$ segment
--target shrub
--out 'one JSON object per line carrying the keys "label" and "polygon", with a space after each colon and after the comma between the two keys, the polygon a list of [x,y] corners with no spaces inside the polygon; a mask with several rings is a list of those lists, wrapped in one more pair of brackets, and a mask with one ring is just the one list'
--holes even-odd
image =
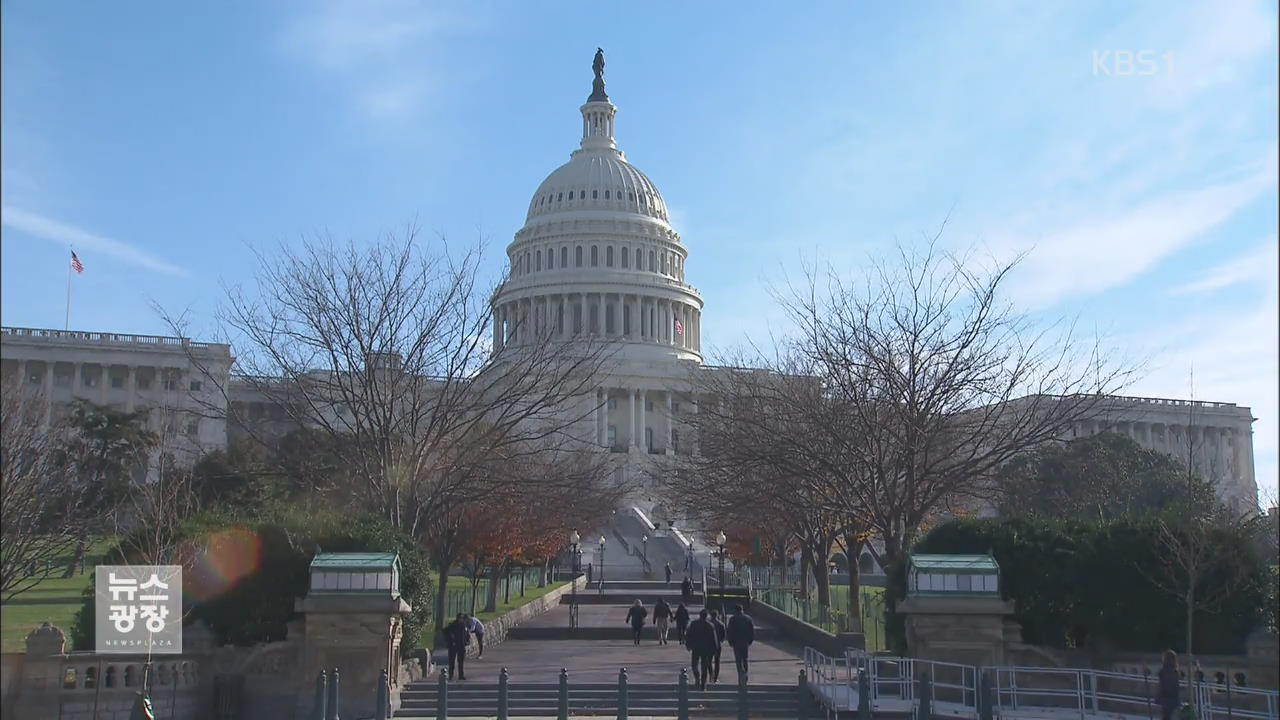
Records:
{"label": "shrub", "polygon": [[[1121,520],[1105,524],[1025,518],[959,519],[935,528],[912,548],[917,553],[993,554],[1001,569],[1002,596],[1014,602],[1016,619],[1022,624],[1024,642],[1062,648],[1110,649],[1155,652],[1167,647],[1185,651],[1185,607],[1182,601],[1160,587],[1155,580],[1163,571],[1157,521],[1153,519]],[[1246,533],[1224,530],[1213,537],[1217,557],[1234,559],[1235,568],[1244,565],[1239,577],[1229,577],[1226,569],[1207,579],[1208,583],[1234,583],[1237,588],[1213,613],[1198,609],[1193,620],[1196,652],[1241,652],[1246,637],[1262,620],[1265,569],[1257,559]],[[897,564],[886,591],[891,609],[906,593],[906,563]],[[892,645],[900,651],[905,643],[903,617],[891,613],[887,625]]]}

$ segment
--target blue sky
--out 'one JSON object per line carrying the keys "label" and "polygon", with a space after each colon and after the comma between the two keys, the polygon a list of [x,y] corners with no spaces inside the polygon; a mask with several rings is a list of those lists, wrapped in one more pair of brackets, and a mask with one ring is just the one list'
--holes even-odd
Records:
{"label": "blue sky", "polygon": [[[211,332],[223,287],[250,280],[253,251],[319,232],[364,240],[416,221],[424,233],[462,243],[488,240],[490,272],[496,275],[533,190],[576,146],[594,48],[604,46],[621,148],[657,183],[691,252],[686,274],[707,299],[703,340],[722,348],[777,327],[781,317],[760,287],[817,256],[855,276],[870,253],[932,234],[947,217],[946,243],[1006,257],[1029,250],[1010,287],[1019,305],[1048,317],[1073,317],[1150,364],[1132,392],[1169,397],[1197,397],[1253,407],[1259,484],[1275,492],[1277,469],[1277,10],[1275,2],[769,3],[718,2],[628,4],[617,9],[564,3],[271,2],[78,4],[4,0],[3,12],[2,319],[5,325],[62,327],[68,242],[74,242],[88,269],[75,279],[72,325],[83,329],[163,333],[152,303],[190,314],[195,332]],[[1115,52],[1150,52],[1152,75],[1125,74]]]}

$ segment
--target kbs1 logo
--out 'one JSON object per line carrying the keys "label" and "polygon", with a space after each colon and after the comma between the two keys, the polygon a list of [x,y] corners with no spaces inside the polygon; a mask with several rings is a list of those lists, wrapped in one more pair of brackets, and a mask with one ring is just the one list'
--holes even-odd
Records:
{"label": "kbs1 logo", "polygon": [[1167,75],[1171,76],[1174,72],[1174,54],[1170,52],[1159,53],[1153,50],[1096,50],[1092,51],[1092,70],[1094,76],[1121,77]]}
{"label": "kbs1 logo", "polygon": [[145,653],[178,654],[182,652],[182,593],[181,566],[97,566],[95,577],[95,648],[98,653],[129,654]]}

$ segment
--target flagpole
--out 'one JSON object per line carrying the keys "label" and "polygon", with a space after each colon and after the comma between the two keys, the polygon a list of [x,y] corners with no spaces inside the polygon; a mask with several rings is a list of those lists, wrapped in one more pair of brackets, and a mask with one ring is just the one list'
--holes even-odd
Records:
{"label": "flagpole", "polygon": [[[64,324],[64,331],[69,331],[70,304],[71,298],[72,264],[69,258],[67,260],[67,280],[66,303],[66,312]],[[72,253],[75,251],[69,247]]]}

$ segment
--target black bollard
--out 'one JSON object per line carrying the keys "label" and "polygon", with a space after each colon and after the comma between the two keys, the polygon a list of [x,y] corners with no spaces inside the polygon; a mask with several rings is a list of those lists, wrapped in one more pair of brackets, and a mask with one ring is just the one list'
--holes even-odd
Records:
{"label": "black bollard", "polygon": [[567,668],[562,668],[560,672],[559,681],[558,704],[558,720],[568,720],[568,683]]}
{"label": "black bollard", "polygon": [[315,720],[327,720],[327,676],[325,671],[321,670],[317,677],[314,703],[311,717]]}
{"label": "black bollard", "polygon": [[328,711],[327,720],[340,720],[340,678],[338,668],[334,667],[330,673],[329,686],[329,695],[327,713]]}
{"label": "black bollard", "polygon": [[869,672],[870,662],[859,668],[858,681],[858,705],[857,716],[858,720],[872,720],[871,694],[871,684]]}
{"label": "black bollard", "polygon": [[932,689],[929,677],[926,673],[922,673],[919,682],[919,702],[917,712],[917,720],[932,720]]}
{"label": "black bollard", "polygon": [[689,701],[688,670],[683,667],[680,672],[678,683],[677,706],[677,720],[689,720]]}
{"label": "black bollard", "polygon": [[509,680],[509,674],[507,668],[503,667],[500,672],[498,687],[498,695],[497,720],[508,720],[509,708],[508,686]]}
{"label": "black bollard", "polygon": [[627,672],[625,668],[621,668],[619,672],[618,681],[618,688],[617,705],[618,709],[617,716],[617,720],[627,720],[629,716],[628,707],[628,695]]}
{"label": "black bollard", "polygon": [[390,704],[389,677],[387,672],[384,668],[380,674],[375,703],[375,720],[388,720],[390,713]]}
{"label": "black bollard", "polygon": [[978,674],[978,714],[979,720],[994,720],[994,700],[992,692],[992,682],[991,677],[988,672],[983,671]]}
{"label": "black bollard", "polygon": [[448,670],[441,666],[438,678],[436,720],[447,720],[448,714]]}
{"label": "black bollard", "polygon": [[738,720],[748,720],[749,716],[749,695],[747,691],[747,685],[745,676],[739,676],[737,691],[737,716]]}
{"label": "black bollard", "polygon": [[811,698],[808,686],[807,675],[803,669],[799,671],[797,690],[798,688],[798,720],[808,720],[810,713],[810,702]]}

